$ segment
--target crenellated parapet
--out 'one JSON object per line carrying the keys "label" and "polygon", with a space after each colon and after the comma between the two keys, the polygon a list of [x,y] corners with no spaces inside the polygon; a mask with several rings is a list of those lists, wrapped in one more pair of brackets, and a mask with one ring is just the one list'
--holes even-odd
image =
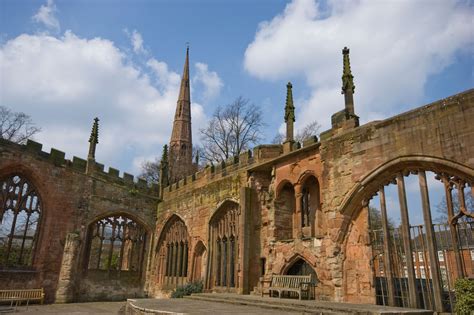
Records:
{"label": "crenellated parapet", "polygon": [[[244,152],[237,156],[232,157],[215,165],[211,163],[201,170],[164,188],[164,195],[182,189],[189,189],[195,186],[199,186],[207,182],[217,180],[224,177],[246,171],[254,167],[287,155],[288,153],[283,151],[283,146],[278,144],[271,144],[267,145],[260,145],[250,150]],[[315,135],[304,140],[302,143],[298,144],[297,149],[290,154],[293,154],[314,145],[318,143],[318,139]]]}
{"label": "crenellated parapet", "polygon": [[[46,152],[42,150],[43,145],[40,143],[29,139],[25,145],[16,144],[6,140],[0,139],[0,145],[13,146],[17,149],[25,152],[30,155],[35,156],[42,160],[50,163],[58,167],[65,167],[75,172],[87,174],[87,160],[74,156],[71,161],[65,158],[66,153],[55,148],[51,148],[50,152]],[[159,191],[159,185],[157,184],[149,185],[145,179],[136,177],[134,175],[124,172],[122,176],[120,176],[120,170],[119,170],[110,166],[106,172],[104,164],[94,162],[93,171],[88,175],[114,184],[124,186],[130,188],[133,192],[153,195],[157,195]]]}

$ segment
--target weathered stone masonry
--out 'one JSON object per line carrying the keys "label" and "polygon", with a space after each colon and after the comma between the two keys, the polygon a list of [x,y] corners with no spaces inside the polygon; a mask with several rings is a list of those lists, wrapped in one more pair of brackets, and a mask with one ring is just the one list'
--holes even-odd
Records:
{"label": "weathered stone masonry", "polygon": [[[172,216],[179,216],[187,226],[190,242],[188,257],[193,257],[196,244],[204,245],[207,255],[199,273],[209,290],[247,293],[259,290],[259,277],[274,274],[285,274],[297,260],[302,259],[314,268],[318,281],[316,293],[319,298],[340,301],[375,303],[371,242],[368,233],[368,220],[367,201],[375,190],[399,171],[407,169],[424,169],[462,176],[472,185],[474,173],[474,89],[382,121],[377,121],[358,127],[356,123],[341,123],[334,121],[333,128],[321,134],[321,140],[309,139],[302,148],[284,154],[282,146],[263,146],[255,148],[251,158],[246,154],[215,169],[210,167],[171,186],[164,189],[163,202],[159,204],[155,238],[159,237],[165,222]],[[215,247],[210,238],[210,223],[212,216],[227,202],[237,203],[240,208],[240,223],[246,239],[240,241],[238,255],[238,281],[234,288],[216,285],[210,265],[216,260],[208,254]],[[319,194],[310,216],[310,226],[301,228],[302,202],[308,182],[312,184],[313,194]],[[152,294],[159,295],[171,288],[156,281],[153,264],[147,286]],[[289,192],[294,194],[294,200],[285,200]],[[195,268],[190,258],[188,270]],[[188,280],[196,279],[190,274]]]}
{"label": "weathered stone masonry", "polygon": [[[45,287],[46,302],[59,301],[72,301],[121,298],[125,296],[142,294],[141,285],[128,286],[119,280],[111,280],[103,281],[95,278],[87,273],[87,235],[89,226],[99,219],[114,214],[123,214],[137,221],[145,227],[151,240],[155,223],[155,209],[157,201],[157,188],[152,189],[147,187],[144,181],[134,183],[133,176],[126,174],[121,178],[118,170],[110,168],[108,173],[103,172],[103,165],[94,162],[94,169],[90,174],[86,173],[86,161],[76,157],[71,161],[64,159],[64,153],[54,149],[49,153],[41,152],[41,144],[31,141],[24,146],[4,141],[0,141],[0,179],[16,174],[28,179],[37,190],[42,202],[42,213],[34,259],[31,268],[24,270],[1,269],[0,275],[1,288],[32,288]],[[144,271],[141,282],[144,282]]]}
{"label": "weathered stone masonry", "polygon": [[[425,169],[461,177],[472,187],[474,172],[474,89],[388,119],[369,123],[358,128],[356,124],[335,122],[332,129],[321,134],[321,139],[308,139],[300,149],[290,148],[286,153],[281,145],[264,145],[218,166],[209,167],[163,189],[162,197],[158,198],[158,187],[148,188],[143,181],[134,182],[131,175],[118,176],[118,171],[112,168],[105,174],[102,164],[94,163],[88,173],[86,161],[75,157],[72,161],[65,160],[62,152],[52,149],[50,153],[42,152],[40,144],[31,141],[24,146],[4,141],[0,142],[0,179],[16,174],[28,179],[36,188],[42,202],[42,214],[32,267],[22,270],[2,269],[0,273],[2,288],[45,287],[48,302],[63,302],[121,298],[148,294],[158,296],[169,293],[171,289],[188,281],[203,279],[206,290],[244,293],[259,292],[259,278],[289,273],[296,262],[303,261],[313,268],[318,281],[316,292],[318,298],[330,300],[375,303],[371,240],[368,234],[368,219],[367,202],[375,191],[398,172],[413,169]],[[148,231],[139,278],[131,278],[133,271],[116,274],[101,270],[90,270],[87,265],[94,222],[111,215],[123,215],[136,221]],[[182,222],[188,239],[179,238],[171,261],[159,247],[160,239],[169,221]]]}

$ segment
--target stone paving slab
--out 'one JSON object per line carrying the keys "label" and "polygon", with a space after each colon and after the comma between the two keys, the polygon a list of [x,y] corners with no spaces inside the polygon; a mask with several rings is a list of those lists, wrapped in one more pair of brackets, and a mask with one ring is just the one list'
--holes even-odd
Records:
{"label": "stone paving slab", "polygon": [[122,301],[123,302],[102,302],[80,303],[56,304],[41,305],[37,304],[29,305],[28,310],[25,305],[17,307],[17,312],[16,312],[8,307],[0,307],[0,314],[35,314],[39,315],[60,314],[83,315],[90,314],[119,314],[120,311],[124,309],[126,303]]}
{"label": "stone paving slab", "polygon": [[202,315],[207,314],[224,315],[228,314],[263,315],[283,315],[287,314],[291,315],[302,314],[306,314],[300,311],[276,310],[247,305],[239,305],[217,302],[205,301],[186,299],[129,299],[128,301],[137,309],[147,314],[153,313],[156,314],[191,314]]}

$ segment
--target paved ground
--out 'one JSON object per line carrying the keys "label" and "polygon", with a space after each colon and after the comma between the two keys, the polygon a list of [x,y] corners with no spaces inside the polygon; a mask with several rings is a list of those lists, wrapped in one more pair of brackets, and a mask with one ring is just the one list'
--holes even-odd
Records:
{"label": "paved ground", "polygon": [[27,311],[26,306],[21,306],[17,308],[17,312],[3,306],[0,306],[0,314],[36,314],[40,315],[53,314],[70,314],[74,315],[95,314],[118,314],[121,309],[125,307],[126,302],[94,302],[90,303],[82,303],[60,304],[39,305],[35,304],[29,306]]}
{"label": "paved ground", "polygon": [[[180,299],[141,299],[136,302],[137,306],[180,314],[195,314],[197,315],[210,314],[218,315],[223,314],[268,315],[302,314],[300,312],[291,312],[280,310],[274,310],[250,306],[229,304],[225,303]],[[32,305],[26,311],[26,306],[18,307],[16,313],[12,310],[8,310],[4,307],[0,305],[0,314],[35,314],[39,315],[60,314],[82,315],[87,314],[121,314],[125,306],[125,302],[94,302],[92,303],[72,303],[68,304]]]}
{"label": "paved ground", "polygon": [[291,315],[302,314],[302,312],[292,312],[281,310],[275,310],[251,306],[231,304],[227,303],[214,302],[185,299],[139,299],[134,302],[134,305],[143,308],[181,314],[191,314],[202,315],[215,314],[213,315],[228,314],[263,315],[283,315],[287,314]]}

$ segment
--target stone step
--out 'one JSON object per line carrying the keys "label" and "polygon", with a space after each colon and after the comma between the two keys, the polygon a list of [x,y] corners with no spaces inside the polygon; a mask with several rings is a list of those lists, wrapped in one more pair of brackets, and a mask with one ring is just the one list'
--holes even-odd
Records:
{"label": "stone step", "polygon": [[194,295],[189,296],[185,296],[185,298],[189,299],[206,301],[211,302],[216,302],[232,304],[236,304],[250,306],[259,307],[269,309],[297,312],[301,312],[301,314],[326,315],[334,315],[338,313],[324,311],[324,312],[317,310],[309,310],[306,308],[280,304],[272,304],[260,302],[256,302],[247,300],[232,299],[211,297],[199,296]]}
{"label": "stone step", "polygon": [[322,301],[271,298],[252,295],[245,295],[222,293],[203,293],[199,294],[194,294],[186,298],[198,300],[212,301],[235,304],[247,305],[284,310],[301,312],[305,314],[356,314],[360,315],[371,314],[389,315],[396,314],[410,315],[433,314],[433,311],[425,310],[394,307],[389,307],[377,305],[343,303]]}

